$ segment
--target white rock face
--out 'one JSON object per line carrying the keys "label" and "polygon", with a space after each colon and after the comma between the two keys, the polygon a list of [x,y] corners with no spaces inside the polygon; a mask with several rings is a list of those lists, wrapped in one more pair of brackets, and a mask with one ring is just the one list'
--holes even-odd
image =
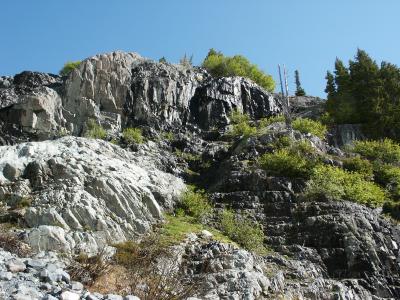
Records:
{"label": "white rock face", "polygon": [[104,141],[73,137],[66,137],[54,141],[34,142],[0,147],[0,199],[6,199],[9,204],[15,204],[22,199],[31,198],[31,205],[26,209],[25,220],[31,229],[27,231],[27,240],[33,248],[39,250],[80,251],[92,253],[108,243],[121,241],[134,238],[148,230],[152,224],[162,219],[163,207],[170,207],[178,197],[185,184],[181,179],[161,171],[155,167],[157,161],[150,148],[151,144],[143,146],[149,151],[127,152],[119,147]]}
{"label": "white rock face", "polygon": [[132,75],[131,71],[134,66],[146,60],[136,53],[128,53],[118,51],[110,53],[102,54],[84,60],[80,66],[71,73],[65,85],[66,94],[63,100],[63,105],[66,111],[64,114],[69,123],[69,130],[78,135],[82,125],[89,117],[93,117],[103,119],[100,111],[107,112],[107,116],[102,116],[107,120],[109,115],[115,114],[115,118],[121,114],[128,94],[130,91],[130,84]]}

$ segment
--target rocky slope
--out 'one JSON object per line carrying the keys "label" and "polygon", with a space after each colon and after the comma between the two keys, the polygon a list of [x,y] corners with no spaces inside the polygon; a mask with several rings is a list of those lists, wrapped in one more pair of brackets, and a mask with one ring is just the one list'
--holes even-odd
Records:
{"label": "rocky slope", "polygon": [[[201,288],[191,296],[202,299],[400,299],[399,227],[384,218],[379,210],[348,202],[306,201],[300,196],[305,184],[304,180],[269,176],[256,163],[261,154],[272,152],[271,144],[288,134],[282,124],[273,124],[259,136],[229,140],[225,134],[231,123],[229,116],[233,109],[247,113],[254,120],[280,113],[283,107],[278,97],[265,91],[249,80],[240,77],[214,78],[201,68],[191,68],[148,60],[135,53],[114,52],[88,58],[66,78],[42,73],[24,72],[13,77],[0,77],[0,200],[3,206],[0,210],[0,221],[20,225],[11,231],[32,248],[34,262],[2,250],[0,262],[0,298],[13,299],[122,299],[112,295],[106,296],[87,292],[79,283],[71,283],[65,271],[65,262],[63,256],[44,258],[48,250],[61,252],[68,256],[75,253],[95,254],[108,245],[127,240],[136,240],[164,219],[164,212],[172,211],[187,183],[196,183],[207,190],[217,211],[226,207],[263,225],[268,254],[259,255],[216,241],[210,236],[206,239],[193,235],[179,246],[174,260],[181,262],[182,279],[200,283]],[[342,152],[338,147],[355,137],[353,129],[339,130],[328,142],[308,134],[294,133],[294,139],[309,141],[314,149],[326,158],[328,164],[336,164]],[[291,98],[293,115],[312,117],[321,113],[323,104],[318,98]],[[126,127],[141,127],[147,140],[142,144],[126,144],[120,133]],[[93,120],[107,130],[107,141],[84,138],[89,120]],[[50,273],[65,272],[58,280],[48,280],[40,274],[47,268]],[[22,268],[12,271],[8,265],[14,260]]]}

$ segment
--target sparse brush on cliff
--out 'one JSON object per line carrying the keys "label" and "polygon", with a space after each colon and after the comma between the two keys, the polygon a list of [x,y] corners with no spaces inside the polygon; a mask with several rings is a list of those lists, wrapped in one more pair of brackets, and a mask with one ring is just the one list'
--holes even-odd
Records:
{"label": "sparse brush on cliff", "polygon": [[230,120],[233,125],[229,132],[229,135],[233,137],[242,137],[246,138],[257,134],[257,128],[251,125],[250,122],[250,116],[237,110],[233,110],[229,116]]}
{"label": "sparse brush on cliff", "polygon": [[63,76],[68,76],[74,69],[79,67],[81,63],[81,61],[77,61],[73,62],[67,62],[59,72],[60,75]]}
{"label": "sparse brush on cliff", "polygon": [[186,214],[192,217],[197,221],[201,223],[205,221],[212,213],[213,209],[208,200],[207,194],[202,190],[195,190],[195,187],[191,186],[188,186],[188,190],[185,192],[183,194],[180,201],[180,205]]}
{"label": "sparse brush on cliff", "polygon": [[220,217],[220,223],[223,234],[224,233],[230,238],[246,249],[250,251],[254,251],[260,254],[264,253],[266,249],[263,244],[265,236],[262,228],[260,224],[252,220],[245,216],[237,216],[230,210],[222,210]]}
{"label": "sparse brush on cliff", "polygon": [[97,124],[95,120],[93,119],[89,119],[87,122],[87,130],[85,134],[85,137],[89,138],[98,139],[105,139],[107,135],[107,133],[101,125]]}
{"label": "sparse brush on cliff", "polygon": [[305,118],[296,118],[292,123],[292,125],[293,129],[297,130],[303,133],[309,133],[314,135],[317,136],[322,139],[325,138],[326,132],[327,134],[327,127],[321,123],[320,122]]}
{"label": "sparse brush on cliff", "polygon": [[366,180],[362,174],[349,172],[339,168],[325,165],[320,165],[315,167],[311,177],[307,184],[305,194],[307,198],[315,199],[322,198],[333,200],[348,200],[373,207],[382,206],[387,198],[385,192],[377,185],[370,181]]}
{"label": "sparse brush on cliff", "polygon": [[207,55],[202,64],[202,66],[210,72],[214,76],[219,77],[240,76],[248,78],[252,80],[260,86],[272,93],[275,87],[275,83],[272,76],[266,74],[262,71],[255,64],[250,63],[248,59],[241,55],[237,55],[230,57],[225,56],[220,52],[215,51],[214,49],[210,49]]}
{"label": "sparse brush on cliff", "polygon": [[134,143],[140,144],[144,142],[144,138],[142,134],[142,130],[139,128],[125,128],[122,134],[125,141],[126,142],[129,144]]}

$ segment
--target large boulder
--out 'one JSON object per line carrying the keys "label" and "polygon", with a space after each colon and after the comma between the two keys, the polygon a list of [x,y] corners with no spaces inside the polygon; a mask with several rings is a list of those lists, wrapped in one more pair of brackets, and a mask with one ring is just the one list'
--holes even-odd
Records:
{"label": "large boulder", "polygon": [[10,206],[27,206],[24,218],[26,225],[32,229],[27,230],[27,239],[33,248],[39,250],[50,250],[95,252],[108,242],[118,242],[134,238],[150,229],[152,224],[162,220],[163,210],[171,208],[184,188],[182,180],[157,168],[157,156],[148,154],[156,147],[152,144],[144,145],[138,153],[128,152],[115,145],[103,141],[72,137],[67,137],[54,141],[24,143],[14,146],[0,146],[0,199],[5,199]]}

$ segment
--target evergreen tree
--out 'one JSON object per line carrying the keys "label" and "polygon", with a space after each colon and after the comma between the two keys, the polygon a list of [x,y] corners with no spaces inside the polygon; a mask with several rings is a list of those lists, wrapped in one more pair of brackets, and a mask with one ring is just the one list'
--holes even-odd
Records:
{"label": "evergreen tree", "polygon": [[327,80],[327,84],[325,89],[325,93],[327,93],[327,95],[328,99],[333,97],[335,95],[336,91],[335,78],[333,74],[329,71],[327,71],[327,74],[325,78]]}
{"label": "evergreen tree", "polygon": [[305,91],[301,86],[299,75],[299,71],[297,69],[295,72],[295,80],[296,88],[295,95],[298,96],[304,96],[306,95]]}
{"label": "evergreen tree", "polygon": [[167,61],[165,57],[164,56],[160,58],[159,61],[161,63],[167,63]]}

